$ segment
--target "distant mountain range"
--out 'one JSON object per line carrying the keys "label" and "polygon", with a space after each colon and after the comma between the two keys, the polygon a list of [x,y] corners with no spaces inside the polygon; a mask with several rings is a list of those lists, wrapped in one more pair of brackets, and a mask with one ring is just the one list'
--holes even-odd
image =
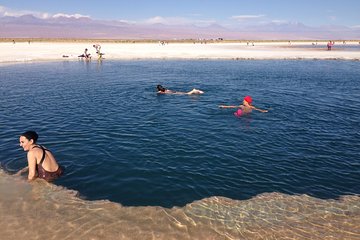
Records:
{"label": "distant mountain range", "polygon": [[0,38],[75,38],[98,39],[156,39],[160,40],[187,39],[216,39],[221,38],[225,39],[248,40],[304,40],[315,39],[324,40],[335,39],[339,40],[346,39],[360,39],[360,28],[351,28],[343,26],[331,26],[311,27],[298,23],[270,23],[262,25],[239,27],[235,29],[228,28],[215,24],[201,27],[194,25],[176,25],[154,24],[133,24],[120,21],[110,21],[96,20],[86,17],[66,17],[62,16],[43,19],[35,17],[32,15],[24,15],[17,17],[9,17],[11,16],[0,17]]}

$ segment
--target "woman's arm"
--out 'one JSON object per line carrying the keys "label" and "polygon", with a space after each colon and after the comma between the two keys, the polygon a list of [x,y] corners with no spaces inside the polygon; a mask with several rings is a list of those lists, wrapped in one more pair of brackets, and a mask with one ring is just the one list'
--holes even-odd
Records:
{"label": "woman's arm", "polygon": [[28,161],[28,179],[29,181],[33,180],[37,177],[36,174],[36,159],[35,155],[33,151],[29,151],[27,155]]}
{"label": "woman's arm", "polygon": [[15,176],[19,176],[24,173],[28,171],[28,167],[29,166],[25,167],[17,172],[15,175]]}
{"label": "woman's arm", "polygon": [[252,109],[262,112],[268,112],[268,110],[261,109],[254,107],[256,106],[251,106]]}
{"label": "woman's arm", "polygon": [[236,105],[219,105],[219,108],[241,108],[242,105],[234,106]]}

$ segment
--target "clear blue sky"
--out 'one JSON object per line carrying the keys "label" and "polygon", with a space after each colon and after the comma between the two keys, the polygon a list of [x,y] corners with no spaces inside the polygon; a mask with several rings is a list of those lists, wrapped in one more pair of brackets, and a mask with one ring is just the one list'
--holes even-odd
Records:
{"label": "clear blue sky", "polygon": [[101,1],[89,0],[0,0],[0,16],[3,16],[5,12],[12,14],[27,13],[47,14],[52,15],[59,13],[67,14],[71,15],[78,14],[96,19],[109,20],[124,20],[132,22],[159,22],[171,24],[185,23],[204,24],[216,23],[228,26],[234,25],[263,23],[268,22],[299,22],[309,26],[331,25],[356,26],[360,27],[360,0],[327,0],[323,1],[315,0],[243,0],[166,0],[105,0]]}

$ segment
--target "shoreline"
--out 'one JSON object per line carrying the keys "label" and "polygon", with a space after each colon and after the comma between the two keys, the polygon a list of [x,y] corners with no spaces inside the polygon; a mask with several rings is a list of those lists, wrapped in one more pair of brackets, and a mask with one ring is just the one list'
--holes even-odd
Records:
{"label": "shoreline", "polygon": [[26,42],[30,41],[35,42],[66,42],[70,43],[79,42],[83,42],[114,43],[158,43],[159,41],[163,41],[173,43],[191,43],[205,41],[208,43],[244,43],[248,42],[261,43],[271,43],[269,44],[278,43],[286,43],[290,42],[299,44],[316,42],[321,43],[326,43],[330,40],[338,43],[343,42],[350,44],[360,44],[360,39],[316,39],[296,40],[288,39],[274,40],[268,39],[270,40],[242,39],[221,39],[223,40],[215,39],[106,39],[98,38],[100,39],[84,38],[11,38],[8,37],[4,38],[0,38],[0,42],[11,42],[14,40],[17,42]]}
{"label": "shoreline", "polygon": [[[3,196],[0,200],[0,209],[2,229],[2,239],[47,239],[49,235],[57,239],[155,239],[193,239],[226,239],[283,238],[304,239],[313,238],[358,239],[360,233],[355,229],[359,224],[359,195],[347,195],[335,200],[333,199],[324,200],[305,195],[289,195],[276,192],[259,194],[248,200],[236,200],[218,196],[214,196],[189,203],[182,207],[167,208],[156,206],[126,206],[107,200],[99,200],[91,201],[79,198],[79,192],[39,180],[29,183],[25,179],[7,174],[0,169],[0,192]],[[46,229],[53,229],[49,231],[44,231],[44,219],[46,219]]]}
{"label": "shoreline", "polygon": [[79,60],[78,56],[84,53],[84,49],[87,48],[92,57],[92,60],[97,60],[96,51],[93,45],[99,43],[101,44],[101,52],[105,53],[104,58],[108,60],[137,60],[141,59],[156,60],[235,60],[269,60],[273,59],[292,60],[360,60],[360,44],[356,41],[345,42],[341,41],[336,42],[331,51],[328,51],[326,47],[326,41],[293,41],[222,41],[200,42],[196,41],[192,42],[170,41],[160,42],[153,41],[119,42],[108,40],[109,42],[86,40],[66,40],[62,41],[58,40],[25,40],[17,42],[5,41],[0,41],[0,64],[9,63],[48,61]]}

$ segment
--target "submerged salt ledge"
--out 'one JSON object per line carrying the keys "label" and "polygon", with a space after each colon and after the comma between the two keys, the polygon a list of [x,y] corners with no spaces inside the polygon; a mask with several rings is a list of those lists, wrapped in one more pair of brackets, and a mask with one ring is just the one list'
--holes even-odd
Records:
{"label": "submerged salt ledge", "polygon": [[[245,43],[210,43],[206,44],[180,43],[170,43],[166,45],[162,45],[157,43],[102,43],[101,51],[105,53],[104,57],[111,60],[120,59],[128,60],[131,59],[240,59],[260,59],[326,59],[330,60],[334,59],[355,60],[360,60],[360,48],[358,43],[348,43],[347,46],[359,47],[359,51],[347,51],[336,46],[342,46],[342,43],[335,44],[332,51],[326,51],[326,42],[318,42],[319,46],[315,49],[310,42],[296,42],[290,45],[286,42],[263,42],[258,43],[254,46],[249,46]],[[85,48],[87,48],[93,59],[97,59],[95,50],[92,46],[94,42],[25,42],[19,42],[14,44],[11,42],[0,42],[0,48],[1,54],[0,59],[0,63],[13,62],[41,61],[46,60],[79,60],[78,56],[83,54]],[[309,47],[304,48],[304,45]]]}
{"label": "submerged salt ledge", "polygon": [[76,192],[40,180],[29,183],[18,177],[11,176],[0,170],[0,219],[2,239],[47,239],[51,231],[51,238],[58,239],[223,239],[279,239],[283,238],[300,239],[360,239],[360,196],[344,196],[339,200],[323,200],[304,195],[296,195],[292,196],[278,193],[268,193],[259,195],[251,199],[242,201],[234,200],[222,197],[212,197],[191,203],[182,208],[175,207],[170,209],[159,207],[124,207],[118,204],[107,201],[87,201],[78,198]]}

